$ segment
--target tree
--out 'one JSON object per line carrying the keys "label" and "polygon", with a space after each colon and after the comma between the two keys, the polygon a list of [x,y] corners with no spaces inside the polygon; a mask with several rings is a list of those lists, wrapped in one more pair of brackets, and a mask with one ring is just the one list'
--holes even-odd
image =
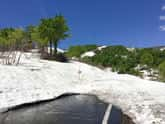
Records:
{"label": "tree", "polygon": [[23,45],[22,47],[23,43],[24,35],[24,31],[21,29],[15,29],[14,31],[10,32],[8,38],[9,36],[10,47],[13,47],[14,50],[21,49],[22,49]]}
{"label": "tree", "polygon": [[[1,52],[2,50],[1,55],[4,59],[3,58],[3,63],[8,64],[14,64],[16,62],[17,52],[15,51],[20,50],[24,50],[22,49],[23,47],[24,31],[23,29],[15,28],[16,29],[10,28],[7,28],[0,30],[0,40]],[[18,63],[19,63],[20,58],[21,54],[20,54],[18,58],[17,64]],[[9,51],[5,53],[7,54],[4,56],[4,52],[7,51]]]}
{"label": "tree", "polygon": [[53,23],[55,27],[54,26],[55,30],[55,35],[53,37],[54,50],[54,54],[57,54],[57,46],[61,39],[62,40],[63,40],[70,36],[68,33],[69,29],[69,28],[64,17],[65,16],[59,15],[58,15],[54,18],[53,19]]}
{"label": "tree", "polygon": [[165,81],[165,61],[163,62],[159,65],[159,69],[160,79],[163,81]]}
{"label": "tree", "polygon": [[26,27],[25,30],[25,38],[26,38],[28,42],[32,42],[33,38],[32,40],[32,32],[33,34],[35,27],[36,29],[36,26],[30,25]]}
{"label": "tree", "polygon": [[15,30],[12,28],[3,28],[5,29],[1,29],[0,32],[1,41],[3,41],[1,45],[3,46],[1,46],[3,50],[4,51],[5,51],[9,49],[10,47],[11,42],[10,41],[10,34]]}
{"label": "tree", "polygon": [[54,56],[57,52],[57,46],[60,40],[62,40],[70,36],[69,35],[68,33],[69,29],[66,23],[66,22],[65,18],[61,15],[58,15],[53,18],[43,19],[42,19],[39,26],[39,30],[40,34],[43,39],[48,39],[50,48],[50,55],[53,55],[52,51],[52,47],[54,44]]}
{"label": "tree", "polygon": [[37,27],[33,27],[33,29],[31,31],[30,36],[33,41],[37,42],[40,48],[41,48],[41,52],[43,53],[44,51],[44,47],[47,46],[48,42],[49,42],[47,37],[44,37],[46,38],[41,37],[41,35],[39,31],[39,27],[35,26]]}
{"label": "tree", "polygon": [[7,43],[7,40],[5,38],[1,37],[0,38],[0,51],[3,52],[5,51],[5,47]]}
{"label": "tree", "polygon": [[54,34],[54,30],[52,24],[52,19],[50,18],[48,19],[41,19],[38,29],[40,34],[41,38],[46,39],[48,39],[49,43],[50,51],[50,55],[52,55],[52,38]]}

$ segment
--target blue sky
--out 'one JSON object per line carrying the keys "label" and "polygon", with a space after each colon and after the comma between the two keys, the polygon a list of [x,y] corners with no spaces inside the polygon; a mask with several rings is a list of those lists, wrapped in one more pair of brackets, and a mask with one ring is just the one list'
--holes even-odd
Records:
{"label": "blue sky", "polygon": [[65,48],[71,45],[84,44],[90,44],[109,45],[120,44],[131,47],[143,47],[165,45],[165,31],[160,31],[160,26],[165,25],[165,21],[160,20],[160,16],[165,15],[165,10],[161,9],[165,4],[165,0],[0,0],[0,27],[24,27],[30,24],[38,24],[40,18],[48,17],[52,17],[57,13],[62,13],[66,18],[70,27],[71,31],[72,37],[60,43],[60,47]]}

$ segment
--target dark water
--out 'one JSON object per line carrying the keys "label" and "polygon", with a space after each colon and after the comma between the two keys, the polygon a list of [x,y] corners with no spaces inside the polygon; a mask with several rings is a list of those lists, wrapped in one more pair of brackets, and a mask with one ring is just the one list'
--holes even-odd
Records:
{"label": "dark water", "polygon": [[[54,100],[50,100],[50,101],[36,103],[19,106],[8,111],[9,112],[1,113],[0,116],[0,124],[102,124],[102,121],[106,110],[108,106],[109,105],[97,99],[97,97],[88,95],[72,95],[70,96],[64,96],[60,98]],[[121,124],[121,120],[122,116],[121,110],[116,108],[117,107],[112,107],[110,116],[108,124]]]}

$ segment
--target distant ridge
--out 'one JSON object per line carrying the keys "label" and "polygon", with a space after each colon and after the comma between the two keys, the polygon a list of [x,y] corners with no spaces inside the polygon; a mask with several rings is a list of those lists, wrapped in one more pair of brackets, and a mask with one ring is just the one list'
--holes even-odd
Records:
{"label": "distant ridge", "polygon": [[161,45],[163,46],[156,46],[150,47],[148,48],[157,49],[163,51],[165,50],[165,46]]}
{"label": "distant ridge", "polygon": [[163,46],[156,46],[150,47],[148,48],[160,49],[165,49],[165,45]]}

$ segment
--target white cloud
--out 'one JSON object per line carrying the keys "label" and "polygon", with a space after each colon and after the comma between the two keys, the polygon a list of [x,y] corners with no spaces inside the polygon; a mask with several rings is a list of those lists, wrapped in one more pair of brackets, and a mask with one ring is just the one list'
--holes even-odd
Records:
{"label": "white cloud", "polygon": [[160,16],[160,20],[165,20],[165,16]]}
{"label": "white cloud", "polygon": [[161,10],[165,11],[165,5],[163,6],[162,6]]}
{"label": "white cloud", "polygon": [[163,26],[160,26],[160,30],[163,31],[165,31],[165,25],[161,25]]}

